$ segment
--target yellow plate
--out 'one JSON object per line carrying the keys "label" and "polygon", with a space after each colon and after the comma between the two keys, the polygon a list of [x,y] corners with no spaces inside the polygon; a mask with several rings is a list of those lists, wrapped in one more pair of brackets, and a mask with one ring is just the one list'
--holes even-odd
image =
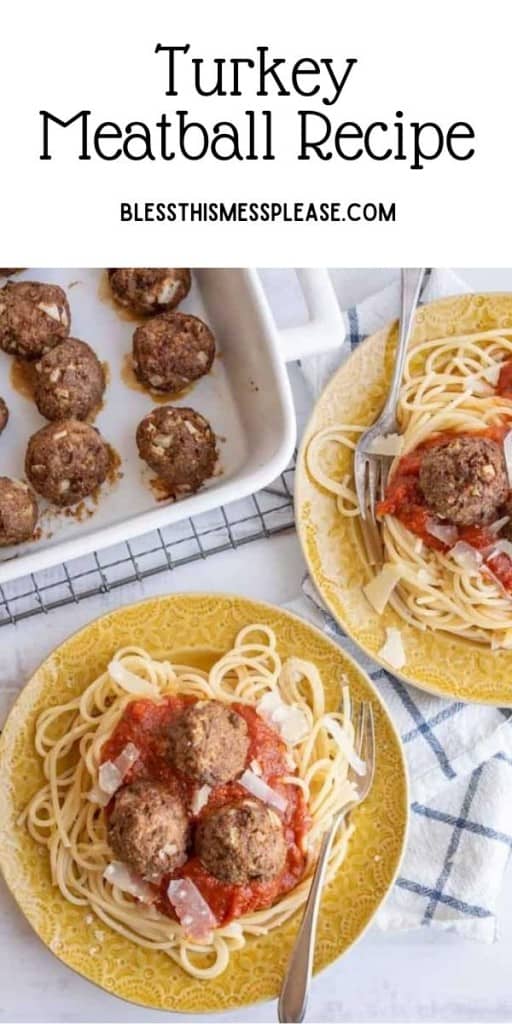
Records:
{"label": "yellow plate", "polygon": [[35,721],[42,709],[76,696],[105,668],[116,649],[127,644],[143,644],[156,658],[172,658],[173,651],[228,650],[241,627],[253,622],[266,623],[276,631],[280,653],[311,659],[318,666],[325,684],[328,707],[335,708],[339,702],[341,673],[346,673],[353,697],[371,699],[375,711],[378,759],[375,781],[370,797],[357,812],[356,827],[345,863],[325,894],[320,918],[315,967],[318,971],[340,956],[363,932],[394,881],[404,844],[408,812],[406,771],[399,740],[378,695],[360,668],[333,643],[301,620],[275,607],[233,596],[190,594],[158,598],[124,608],[97,620],[63,643],[42,665],[23,690],[10,715],[0,741],[0,863],[9,888],[37,934],[63,962],[108,991],[133,1002],[169,1011],[209,1012],[226,1010],[277,996],[297,924],[297,916],[266,937],[251,938],[243,950],[233,954],[225,974],[208,982],[192,979],[162,953],[141,949],[106,927],[100,955],[92,952],[97,945],[93,926],[85,924],[86,909],[70,905],[51,884],[47,859],[25,830],[16,826],[17,816],[43,779],[40,764],[33,747]]}
{"label": "yellow plate", "polygon": [[[398,675],[407,682],[440,696],[501,706],[512,706],[512,652],[496,651],[442,632],[423,632],[408,625],[390,608],[379,617],[365,599],[361,589],[371,576],[371,571],[354,541],[354,520],[338,515],[334,497],[312,481],[305,464],[305,451],[311,437],[320,430],[337,423],[371,424],[382,408],[389,386],[397,337],[396,322],[362,342],[329,382],[318,402],[305,432],[299,456],[295,488],[295,501],[297,528],[312,577],[323,599],[340,625],[364,650],[385,668],[390,667],[376,656],[385,639],[385,626],[397,626],[401,631],[408,662]],[[416,315],[413,339],[417,341],[464,333],[469,334],[497,327],[512,327],[512,294],[477,294],[444,299],[422,307]],[[330,471],[341,474],[352,469],[350,453],[337,445]]]}

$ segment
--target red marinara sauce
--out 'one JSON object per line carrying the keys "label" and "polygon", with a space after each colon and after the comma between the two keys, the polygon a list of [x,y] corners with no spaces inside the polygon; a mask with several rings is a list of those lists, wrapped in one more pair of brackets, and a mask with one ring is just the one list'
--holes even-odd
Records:
{"label": "red marinara sauce", "polygon": [[[302,791],[298,786],[281,782],[283,776],[293,774],[287,764],[286,747],[277,734],[250,706],[235,703],[231,706],[246,721],[250,740],[247,762],[257,761],[261,769],[261,777],[288,802],[282,818],[288,855],[282,874],[268,881],[238,885],[221,882],[204,868],[198,857],[191,855],[185,864],[172,875],[165,875],[156,889],[158,910],[174,919],[176,915],[167,897],[167,888],[171,878],[190,877],[207,902],[220,926],[246,913],[269,907],[298,883],[305,869],[304,839],[310,825],[308,810]],[[124,782],[129,783],[141,778],[166,783],[175,791],[177,786],[188,810],[193,831],[200,818],[214,808],[249,797],[247,790],[235,781],[213,787],[206,805],[196,817],[189,808],[198,784],[176,771],[167,759],[167,733],[172,722],[187,705],[195,702],[196,698],[187,696],[167,696],[156,702],[150,699],[134,700],[128,704],[118,724],[102,750],[102,762],[115,759],[130,741],[141,751],[139,758],[126,775]]]}
{"label": "red marinara sauce", "polygon": [[[455,432],[445,432],[437,434],[400,459],[386,490],[385,498],[377,504],[377,515],[382,516],[388,514],[394,516],[429,547],[435,550],[445,552],[449,551],[451,546],[431,534],[426,527],[430,524],[447,525],[429,509],[419,485],[419,474],[424,455],[431,448],[456,436]],[[484,558],[483,569],[487,568],[505,589],[512,592],[512,561],[507,554],[502,552]],[[496,542],[496,538],[488,528],[477,526],[458,527],[457,540],[463,541],[481,552],[489,548]],[[475,432],[473,436],[485,437],[501,443],[509,429],[509,425],[499,425]],[[512,398],[512,359],[504,365],[501,372],[510,383],[510,398]]]}
{"label": "red marinara sauce", "polygon": [[500,371],[496,391],[500,396],[512,400],[512,359],[508,359],[503,365]]}

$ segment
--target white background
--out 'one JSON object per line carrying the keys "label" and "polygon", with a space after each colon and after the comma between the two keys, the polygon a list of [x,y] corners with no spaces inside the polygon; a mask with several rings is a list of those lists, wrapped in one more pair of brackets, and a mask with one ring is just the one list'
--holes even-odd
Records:
{"label": "white background", "polygon": [[[0,256],[9,265],[92,265],[169,262],[169,253],[177,250],[184,265],[340,265],[363,266],[437,263],[474,265],[510,263],[510,41],[508,0],[430,0],[425,4],[396,0],[335,3],[331,0],[214,0],[191,0],[172,4],[165,0],[74,0],[26,0],[2,5],[0,60]],[[293,60],[306,56],[360,59],[338,104],[326,109],[335,121],[393,121],[395,109],[403,109],[406,120],[471,121],[477,134],[477,155],[467,163],[442,158],[420,171],[408,170],[408,162],[297,162],[296,109],[316,103],[299,97],[256,99],[251,79],[243,99],[200,99],[191,93],[189,74],[180,79],[180,97],[166,97],[166,57],[154,54],[155,43],[180,45],[189,42],[196,56],[253,56],[256,45],[268,45],[273,54]],[[38,112],[42,107],[65,119],[84,107],[93,110],[93,121],[156,121],[163,111],[187,108],[205,121],[239,118],[241,110],[273,106],[279,159],[274,162],[128,162],[78,161],[74,154],[75,128],[56,130],[62,134],[58,157],[49,162],[40,162],[41,130]],[[397,224],[283,225],[131,225],[118,222],[118,201],[120,200],[238,199],[395,200],[401,216]]]}
{"label": "white background", "polygon": [[[491,947],[427,929],[407,934],[383,935],[373,926],[357,946],[314,981],[307,1020],[331,1024],[335,1022],[451,1021],[492,1022],[512,1020],[512,993],[510,983],[512,956],[512,877],[509,871],[499,915],[499,941]],[[0,882],[0,1020],[44,1024],[48,1022],[149,1022],[177,1021],[179,1017],[139,1009],[107,995],[60,964],[37,939]],[[115,592],[115,601],[121,605],[152,594],[183,590],[229,590],[278,603],[288,603],[298,595],[305,566],[295,533],[267,540],[187,566]],[[45,654],[67,635],[107,609],[109,597],[98,597],[30,621],[29,635],[26,623],[0,629],[0,651],[14,647],[18,655],[19,671],[11,686],[19,687]],[[334,271],[334,279],[342,306],[346,306],[387,284],[395,275],[389,270]],[[287,276],[278,272],[266,272],[263,279],[280,326],[293,324],[298,318],[292,290],[287,287]],[[474,290],[512,290],[512,270],[459,270]],[[276,1004],[265,1004],[213,1018],[187,1017],[182,1020],[240,1021],[246,1024],[276,1021]],[[308,395],[297,365],[290,368],[300,428],[311,407]],[[5,696],[9,705],[15,695],[0,693],[0,714]]]}

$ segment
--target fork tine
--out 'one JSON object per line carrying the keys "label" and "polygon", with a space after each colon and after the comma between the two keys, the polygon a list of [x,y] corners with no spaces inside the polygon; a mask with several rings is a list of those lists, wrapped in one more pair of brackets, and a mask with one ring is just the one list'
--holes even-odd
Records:
{"label": "fork tine", "polygon": [[372,784],[375,770],[375,727],[373,709],[371,703],[366,703],[367,713],[365,719],[364,740],[361,754],[360,755],[367,765],[367,775],[366,782],[368,791]]}
{"label": "fork tine", "polygon": [[355,735],[355,746],[356,752],[359,757],[362,757],[362,752],[365,740],[367,713],[367,708],[368,706],[366,701],[362,702],[361,703],[359,711],[358,726]]}
{"label": "fork tine", "polygon": [[354,460],[354,479],[360,514],[362,521],[366,520],[367,501],[366,482],[368,457],[357,447]]}
{"label": "fork tine", "polygon": [[380,485],[381,475],[381,464],[380,459],[370,458],[368,461],[368,501],[369,519],[376,526],[375,510],[377,495],[377,490]]}

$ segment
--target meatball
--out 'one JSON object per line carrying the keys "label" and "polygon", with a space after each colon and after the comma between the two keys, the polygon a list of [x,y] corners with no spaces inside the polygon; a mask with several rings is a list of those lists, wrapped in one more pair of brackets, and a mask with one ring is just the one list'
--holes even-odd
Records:
{"label": "meatball", "polygon": [[163,875],[171,873],[185,862],[188,839],[188,821],[185,809],[179,795],[169,790],[164,784],[141,779],[120,789],[116,794],[114,806],[108,821],[108,841],[115,855],[145,879],[157,883]]}
{"label": "meatball", "polygon": [[57,285],[22,281],[18,283],[8,282],[0,291],[0,349],[26,359],[35,359],[62,341],[69,333],[71,317],[68,303],[64,291]]}
{"label": "meatball", "polygon": [[171,495],[175,497],[196,491],[213,472],[217,458],[216,438],[207,420],[191,408],[162,406],[153,410],[139,423],[136,434],[136,442],[140,456],[150,467],[168,486]]}
{"label": "meatball", "polygon": [[84,342],[70,338],[47,353],[36,365],[34,396],[39,412],[49,420],[62,420],[70,417],[81,420],[86,419],[91,412],[100,406],[105,387],[105,378],[103,368],[92,348]]}
{"label": "meatball", "polygon": [[224,805],[208,814],[200,821],[196,836],[196,852],[204,867],[219,880],[226,883],[243,884],[252,881],[268,881],[279,875],[284,868],[286,859],[286,845],[281,822],[276,812],[257,801],[245,800],[232,805]]}
{"label": "meatball", "polygon": [[0,435],[5,428],[7,424],[9,416],[9,411],[6,403],[3,398],[0,397]]}
{"label": "meatball", "polygon": [[137,313],[150,315],[173,309],[187,296],[191,285],[191,275],[189,269],[177,268],[114,268],[108,270],[109,280],[114,297],[122,305],[128,307]]}
{"label": "meatball", "polygon": [[460,526],[485,524],[491,521],[507,496],[508,484],[504,455],[501,447],[492,440],[480,437],[460,436],[432,447],[425,453],[420,470],[419,483],[428,505],[438,515]]}
{"label": "meatball", "polygon": [[37,521],[38,511],[37,503],[31,490],[24,482],[6,477],[0,477],[0,547],[17,544],[27,540],[32,537]]}
{"label": "meatball", "polygon": [[110,453],[107,445],[95,428],[75,419],[70,419],[46,425],[30,438],[27,450],[25,464],[26,473],[35,490],[50,501],[59,506],[68,506],[83,499],[105,480],[110,464]]}
{"label": "meatball", "polygon": [[144,385],[157,391],[178,392],[210,371],[215,355],[215,339],[207,325],[197,317],[183,313],[173,312],[160,314],[137,328],[133,337],[133,363],[136,376]]}
{"label": "meatball", "polygon": [[169,757],[175,768],[184,774],[209,785],[217,785],[235,779],[244,769],[249,747],[249,740],[246,722],[240,715],[224,704],[213,701],[202,701],[189,706],[172,725],[169,735]]}

